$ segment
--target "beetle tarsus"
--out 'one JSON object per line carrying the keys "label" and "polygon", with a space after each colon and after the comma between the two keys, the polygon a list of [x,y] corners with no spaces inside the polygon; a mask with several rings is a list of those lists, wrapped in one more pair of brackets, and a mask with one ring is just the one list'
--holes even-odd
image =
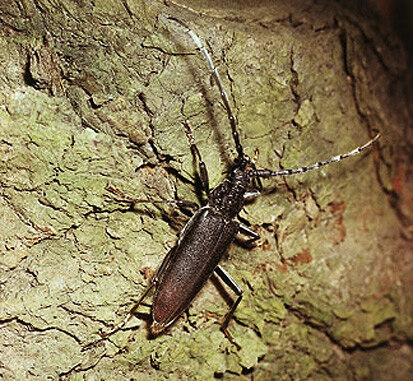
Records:
{"label": "beetle tarsus", "polygon": [[230,342],[232,344],[238,349],[236,350],[241,350],[242,348],[235,340],[229,331],[227,327],[221,326],[221,329],[224,334],[226,337]]}

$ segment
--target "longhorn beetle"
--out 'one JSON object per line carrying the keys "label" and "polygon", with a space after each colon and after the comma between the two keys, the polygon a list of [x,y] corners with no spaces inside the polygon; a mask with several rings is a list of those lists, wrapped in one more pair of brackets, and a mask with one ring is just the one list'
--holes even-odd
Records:
{"label": "longhorn beetle", "polygon": [[[173,323],[188,307],[209,278],[214,273],[236,294],[237,298],[224,318],[221,327],[227,338],[238,347],[228,330],[228,324],[242,298],[242,290],[219,264],[220,261],[239,232],[250,237],[250,241],[256,241],[260,236],[236,220],[247,198],[257,196],[262,188],[260,179],[281,176],[286,176],[304,173],[357,154],[369,147],[379,138],[379,134],[365,144],[356,148],[349,152],[301,168],[276,170],[264,169],[257,169],[254,163],[244,151],[239,135],[236,121],[231,109],[227,94],[224,89],[218,72],[213,63],[210,55],[197,36],[185,23],[169,16],[169,21],[189,35],[203,56],[218,88],[228,117],[237,154],[229,174],[223,182],[213,189],[209,189],[208,173],[192,134],[189,124],[184,122],[186,134],[189,140],[191,151],[198,161],[200,179],[202,188],[209,198],[207,204],[198,209],[184,227],[175,246],[169,251],[146,290],[123,320],[107,333],[101,333],[101,338],[86,346],[89,347],[121,329],[129,321],[150,291],[155,287],[155,291],[152,304],[152,324],[150,328],[153,335],[157,335]],[[184,205],[186,201],[176,200],[132,200],[136,203],[172,203]]]}

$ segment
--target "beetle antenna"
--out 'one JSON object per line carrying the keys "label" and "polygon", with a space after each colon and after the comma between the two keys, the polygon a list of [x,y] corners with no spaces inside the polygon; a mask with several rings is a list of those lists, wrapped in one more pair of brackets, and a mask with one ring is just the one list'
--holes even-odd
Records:
{"label": "beetle antenna", "polygon": [[356,148],[353,150],[347,153],[335,156],[327,160],[317,162],[308,166],[303,167],[294,169],[285,169],[277,171],[273,171],[268,169],[261,169],[251,170],[251,175],[257,177],[266,178],[278,176],[287,176],[292,175],[299,174],[322,167],[332,163],[340,161],[344,159],[358,154],[372,145],[380,136],[379,132],[376,136],[365,144]]}
{"label": "beetle antenna", "polygon": [[242,158],[244,154],[242,145],[240,139],[235,118],[230,105],[228,96],[225,90],[221,81],[219,73],[217,69],[214,65],[212,59],[210,55],[198,37],[185,23],[178,19],[172,17],[168,17],[168,19],[178,24],[192,39],[204,57],[207,64],[217,85],[229,120],[236,149],[238,154],[238,158]]}

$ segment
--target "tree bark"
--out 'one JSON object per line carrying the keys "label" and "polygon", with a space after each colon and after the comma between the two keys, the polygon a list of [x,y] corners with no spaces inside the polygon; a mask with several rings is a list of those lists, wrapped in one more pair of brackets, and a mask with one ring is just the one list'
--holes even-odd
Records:
{"label": "tree bark", "polygon": [[[403,46],[371,14],[359,15],[348,5],[330,1],[163,1],[72,1],[1,1],[0,126],[1,130],[0,205],[0,377],[6,380],[214,379],[295,380],[408,380],[412,372],[413,309],[412,210],[412,113],[407,60]],[[222,265],[244,289],[244,297],[229,328],[242,350],[231,345],[219,329],[220,316],[225,315],[232,296],[214,279],[204,289],[187,312],[161,336],[148,337],[148,308],[131,321],[128,328],[84,352],[83,347],[125,316],[176,239],[189,216],[174,205],[135,204],[108,190],[108,185],[135,199],[187,199],[199,202],[199,182],[182,123],[190,123],[214,187],[224,178],[235,152],[226,114],[205,63],[188,36],[168,23],[166,16],[181,18],[195,31],[211,53],[230,98],[244,147],[260,168],[296,168],[354,149],[380,131],[382,138],[369,152],[319,170],[294,177],[264,181],[265,192],[240,213],[262,237],[254,249],[234,244]]]}

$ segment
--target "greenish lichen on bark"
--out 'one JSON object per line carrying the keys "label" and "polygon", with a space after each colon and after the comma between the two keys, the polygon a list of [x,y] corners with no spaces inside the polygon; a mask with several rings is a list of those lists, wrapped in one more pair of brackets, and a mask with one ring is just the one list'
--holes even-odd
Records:
{"label": "greenish lichen on bark", "polygon": [[[411,195],[408,176],[411,172],[411,116],[401,80],[407,73],[406,61],[397,42],[376,29],[374,20],[366,20],[332,1],[308,6],[301,1],[238,2],[236,7],[212,1],[115,1],[81,2],[63,1],[56,5],[42,0],[3,4],[1,12],[0,59],[0,150],[2,160],[0,166],[0,375],[5,379],[101,380],[106,379],[176,379],[383,380],[397,372],[397,379],[407,380],[412,370],[411,353],[413,302],[411,295],[412,276]],[[197,199],[195,167],[183,129],[183,121],[189,121],[207,166],[213,187],[223,179],[234,152],[230,131],[218,94],[204,63],[188,38],[167,24],[166,15],[182,18],[196,31],[211,51],[233,106],[246,152],[256,157],[259,168],[297,167],[344,152],[366,141],[377,129],[383,134],[377,150],[308,175],[265,182],[266,192],[240,213],[261,236],[260,244],[250,250],[233,244],[223,265],[246,291],[229,329],[243,349],[239,351],[227,341],[217,324],[228,309],[229,297],[217,281],[209,282],[186,313],[164,335],[149,339],[146,314],[139,315],[123,330],[95,348],[82,353],[82,346],[125,316],[166,254],[188,217],[173,205],[132,204],[108,190],[108,185],[133,198]]]}

